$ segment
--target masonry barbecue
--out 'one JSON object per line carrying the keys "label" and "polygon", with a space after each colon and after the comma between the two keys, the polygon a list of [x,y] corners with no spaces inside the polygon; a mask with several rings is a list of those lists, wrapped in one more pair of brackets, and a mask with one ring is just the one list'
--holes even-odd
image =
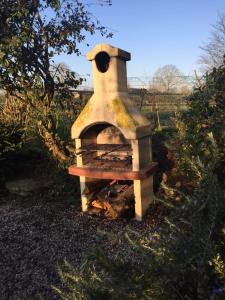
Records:
{"label": "masonry barbecue", "polygon": [[[69,166],[69,174],[79,176],[80,180],[82,207],[82,211],[88,211],[92,205],[100,209],[106,209],[110,207],[118,207],[118,203],[121,203],[121,198],[124,202],[123,207],[126,208],[130,199],[133,194],[133,207],[136,219],[141,220],[152,201],[153,193],[153,174],[157,166],[157,163],[152,162],[151,152],[151,124],[140,112],[128,96],[127,84],[126,61],[130,61],[130,53],[106,44],[97,44],[87,55],[87,59],[92,62],[94,89],[94,93],[72,126],[72,139],[75,139],[76,151],[76,165]],[[107,201],[101,202],[102,197]]]}

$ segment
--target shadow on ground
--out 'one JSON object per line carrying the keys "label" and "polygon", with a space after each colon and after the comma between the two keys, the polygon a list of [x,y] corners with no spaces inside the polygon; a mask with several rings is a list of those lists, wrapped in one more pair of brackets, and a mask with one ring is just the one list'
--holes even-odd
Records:
{"label": "shadow on ground", "polygon": [[[43,192],[37,192],[26,197],[19,196],[10,194],[3,190],[0,197],[0,267],[1,271],[0,290],[0,300],[17,299],[40,299],[40,295],[44,299],[58,299],[59,297],[52,290],[51,285],[60,286],[60,282],[57,267],[63,263],[64,257],[75,266],[79,266],[82,260],[89,251],[97,247],[101,247],[105,251],[111,256],[118,255],[122,257],[126,260],[131,258],[134,262],[138,260],[138,256],[130,244],[126,243],[123,239],[118,239],[120,235],[122,236],[127,224],[133,229],[150,237],[159,223],[160,214],[152,211],[141,224],[134,220],[128,221],[124,219],[113,221],[91,216],[83,215],[80,210],[80,202],[75,199],[73,201],[66,196],[64,198],[55,196],[49,197],[50,189]],[[117,239],[109,239],[104,235],[98,233],[103,231],[106,232],[116,233]]]}

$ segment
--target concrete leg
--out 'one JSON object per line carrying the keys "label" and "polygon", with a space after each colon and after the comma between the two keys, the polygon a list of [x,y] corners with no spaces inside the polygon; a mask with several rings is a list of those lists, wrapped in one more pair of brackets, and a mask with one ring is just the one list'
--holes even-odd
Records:
{"label": "concrete leg", "polygon": [[152,176],[142,180],[134,180],[134,186],[135,206],[135,216],[136,220],[141,221],[149,206],[153,201],[153,178]]}
{"label": "concrete leg", "polygon": [[81,196],[82,206],[82,210],[83,212],[87,211],[88,207],[88,200],[86,196],[85,196],[83,192],[84,192],[86,185],[86,183],[87,181],[85,176],[80,176],[80,184]]}

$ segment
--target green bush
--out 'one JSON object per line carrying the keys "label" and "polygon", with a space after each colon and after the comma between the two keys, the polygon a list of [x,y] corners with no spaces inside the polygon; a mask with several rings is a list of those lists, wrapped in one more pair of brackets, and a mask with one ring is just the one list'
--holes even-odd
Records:
{"label": "green bush", "polygon": [[182,150],[185,147],[186,154],[188,154],[190,158],[195,157],[199,157],[206,164],[210,162],[212,157],[213,147],[212,139],[214,139],[217,145],[219,153],[219,158],[214,170],[221,181],[225,179],[225,61],[223,65],[205,76],[205,83],[195,88],[193,94],[188,98],[189,106],[189,110],[185,112],[182,118],[184,134],[184,140],[182,140],[183,145]]}
{"label": "green bush", "polygon": [[[55,157],[49,152],[42,138],[37,125],[37,120],[41,120],[44,113],[44,107],[40,106],[38,112],[33,110],[29,103],[21,102],[21,100],[11,96],[4,96],[0,109],[0,122],[1,126],[0,137],[0,157],[3,157],[3,151],[6,155],[6,152],[12,153],[17,150],[23,145],[21,151],[27,155],[32,155],[32,153],[38,153],[44,157],[48,156],[50,160],[54,160]],[[72,158],[65,162],[55,159],[60,167],[64,168],[68,166],[74,158],[74,143],[71,139],[71,126],[85,104],[87,99],[80,97],[76,99],[72,96],[70,102],[59,100],[57,94],[54,99],[55,101],[51,108],[51,113],[53,121],[55,125],[54,131],[56,132],[55,137],[56,139],[60,140],[64,147],[69,149],[71,153],[70,158]],[[54,141],[49,140],[54,146]],[[13,144],[14,140],[16,144]]]}
{"label": "green bush", "polygon": [[25,108],[24,110],[24,105],[17,100],[12,97],[7,97],[2,95],[1,101],[2,103],[0,109],[0,160],[4,159],[10,154],[14,152],[20,148],[22,144],[22,140],[25,132],[26,126],[26,118],[27,116]]}
{"label": "green bush", "polygon": [[22,142],[21,140],[23,132],[20,127],[19,125],[1,123],[0,126],[0,160],[4,159],[11,153],[16,150],[20,147]]}

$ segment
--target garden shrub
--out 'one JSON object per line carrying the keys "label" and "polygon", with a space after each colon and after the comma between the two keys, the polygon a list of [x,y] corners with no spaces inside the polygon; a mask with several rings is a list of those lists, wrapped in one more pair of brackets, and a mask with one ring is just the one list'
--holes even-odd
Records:
{"label": "garden shrub", "polygon": [[19,126],[15,124],[9,124],[0,122],[0,160],[6,159],[7,155],[8,155],[20,147],[22,142],[21,143],[21,139],[23,132]]}
{"label": "garden shrub", "polygon": [[17,150],[21,147],[24,134],[26,130],[27,120],[28,114],[23,104],[15,98],[11,97],[4,96],[2,99],[2,103],[0,111],[0,159],[5,159],[7,155]]}
{"label": "garden shrub", "polygon": [[[225,63],[219,68],[214,68],[212,72],[206,75],[204,84],[201,85],[195,88],[193,94],[188,98],[189,106],[189,110],[183,114],[181,121],[183,128],[183,137],[181,140],[183,146],[181,148],[190,158],[194,157],[198,157],[206,164],[211,161],[213,146],[212,139],[214,139],[217,145],[219,153],[219,158],[214,170],[221,181],[225,179]],[[188,163],[183,166],[188,167]],[[181,159],[182,161],[182,156],[180,154]]]}
{"label": "garden shrub", "polygon": [[0,161],[1,165],[0,174],[0,182],[4,182],[5,174],[5,168],[8,164],[8,161],[11,159],[12,155],[21,149],[23,142],[26,124],[25,126],[26,122],[24,116],[24,108],[20,102],[12,98],[6,98],[4,95],[4,99],[2,96],[2,104],[0,110]]}

